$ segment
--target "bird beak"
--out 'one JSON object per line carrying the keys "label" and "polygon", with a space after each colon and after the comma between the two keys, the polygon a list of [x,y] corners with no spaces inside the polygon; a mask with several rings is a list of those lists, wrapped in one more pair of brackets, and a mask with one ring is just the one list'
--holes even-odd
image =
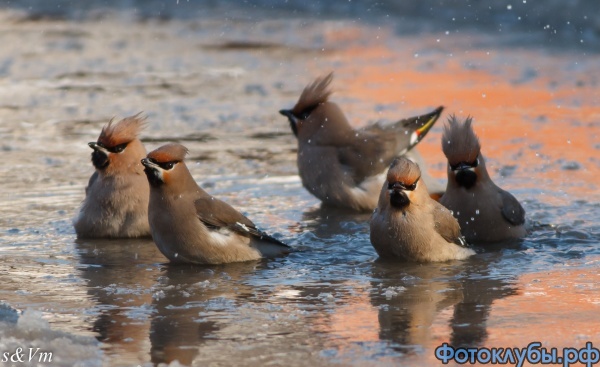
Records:
{"label": "bird beak", "polygon": [[141,164],[145,167],[144,172],[146,175],[151,186],[157,187],[165,183],[165,173],[163,169],[158,165],[153,162],[147,158],[141,159]]}
{"label": "bird beak", "polygon": [[292,110],[289,110],[283,109],[279,111],[280,114],[287,117],[291,120],[296,120],[296,118],[293,114]]}
{"label": "bird beak", "polygon": [[97,144],[99,143],[95,142],[91,142],[87,144],[89,145],[88,146],[92,148],[93,150],[102,152],[103,153],[108,156],[110,152],[104,148]]}
{"label": "bird beak", "polygon": [[298,136],[298,129],[297,127],[298,121],[297,117],[293,114],[292,110],[281,109],[279,112],[281,115],[286,116],[289,120],[291,128],[295,136]]}
{"label": "bird beak", "polygon": [[453,170],[457,171],[472,170],[474,170],[475,169],[471,166],[465,163],[461,163]]}
{"label": "bird beak", "polygon": [[392,190],[397,191],[403,190],[405,189],[403,185],[401,183],[397,182],[396,182],[392,184],[391,187]]}
{"label": "bird beak", "polygon": [[156,169],[160,170],[160,167],[156,164],[152,162],[147,158],[143,158],[141,161],[142,165],[146,167],[147,168],[152,169]]}
{"label": "bird beak", "polygon": [[414,132],[417,134],[418,140],[419,142],[427,133],[433,126],[437,120],[440,116],[444,108],[443,106],[439,106],[436,110],[426,115],[420,116],[418,120],[419,122],[423,121],[423,125],[418,129]]}

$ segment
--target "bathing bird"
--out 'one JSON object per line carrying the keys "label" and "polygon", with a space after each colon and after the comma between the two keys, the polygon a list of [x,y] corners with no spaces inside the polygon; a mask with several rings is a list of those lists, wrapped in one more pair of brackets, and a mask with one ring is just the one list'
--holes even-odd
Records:
{"label": "bathing bird", "polygon": [[458,219],[463,234],[468,241],[475,244],[497,242],[524,237],[526,233],[525,222],[525,211],[519,202],[512,194],[499,188],[492,180],[486,168],[486,163],[481,151],[481,145],[473,130],[471,117],[467,117],[465,121],[461,122],[455,116],[451,116],[444,128],[442,139],[442,149],[448,161],[447,170],[448,178],[446,192],[440,199],[440,203],[452,211],[454,216]]}
{"label": "bathing bird", "polygon": [[79,212],[73,223],[78,237],[83,238],[121,238],[150,236],[148,217],[149,186],[140,161],[147,154],[144,147],[138,136],[145,123],[145,119],[139,114],[122,119],[115,124],[113,118],[102,129],[97,141],[88,144],[93,150],[91,158],[95,171],[90,178],[86,190],[86,195]]}
{"label": "bathing bird", "polygon": [[441,114],[443,107],[439,107],[432,112],[419,116],[412,117],[387,125],[376,124],[357,130],[352,128],[340,107],[329,99],[331,92],[329,86],[333,78],[333,72],[315,80],[304,89],[296,105],[291,109],[279,110],[280,113],[288,118],[292,130],[298,141],[297,165],[303,185],[309,192],[327,205],[359,211],[372,211],[377,205],[379,190],[385,179],[385,172],[395,157],[403,155],[410,151],[429,131]]}
{"label": "bathing bird", "polygon": [[423,263],[465,259],[476,253],[467,244],[461,234],[459,224],[450,211],[429,196],[426,185],[421,179],[421,172],[419,166],[405,157],[399,157],[393,161],[387,173],[387,178],[380,191],[378,206],[373,212],[370,222],[370,239],[373,246],[382,259],[401,259],[407,261]]}
{"label": "bathing bird", "polygon": [[163,146],[151,152],[142,160],[150,187],[149,220],[153,239],[159,249],[172,263],[217,264],[255,260],[265,257],[273,257],[290,253],[290,247],[257,228],[254,223],[228,204],[210,195],[199,187],[186,166],[184,159],[188,151],[182,144],[172,143]]}

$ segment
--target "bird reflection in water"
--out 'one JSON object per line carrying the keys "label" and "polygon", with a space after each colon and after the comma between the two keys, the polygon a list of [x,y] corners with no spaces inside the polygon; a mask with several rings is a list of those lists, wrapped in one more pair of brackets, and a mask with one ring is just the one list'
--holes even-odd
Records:
{"label": "bird reflection in water", "polygon": [[247,275],[253,273],[260,262],[259,261],[210,266],[204,266],[181,264],[165,264],[161,269],[155,294],[152,304],[153,314],[150,329],[151,359],[154,364],[170,363],[176,360],[185,365],[191,365],[195,358],[202,353],[202,345],[215,337],[223,323],[229,324],[232,320],[227,320],[228,307],[233,307],[227,301],[234,301],[251,293],[251,288],[243,284],[242,279]]}
{"label": "bird reflection in water", "polygon": [[[373,287],[376,291],[371,293],[371,303],[378,308],[379,332],[380,339],[391,341],[397,351],[409,354],[431,348],[446,341],[453,346],[480,346],[487,340],[487,323],[492,303],[496,300],[517,294],[517,288],[509,279],[491,276],[489,266],[496,254],[488,254],[467,260],[442,263],[417,264],[377,261],[373,264],[373,278],[381,280],[373,282]],[[447,325],[450,329],[450,335],[433,335],[432,327],[444,310],[451,310],[452,314]],[[381,290],[397,290],[397,294],[390,296]]]}

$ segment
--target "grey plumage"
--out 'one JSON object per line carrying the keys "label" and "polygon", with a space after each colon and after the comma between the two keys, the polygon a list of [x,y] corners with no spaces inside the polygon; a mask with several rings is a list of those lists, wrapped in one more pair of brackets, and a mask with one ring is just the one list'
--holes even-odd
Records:
{"label": "grey plumage", "polygon": [[526,233],[525,222],[525,211],[519,202],[513,195],[497,186],[492,180],[487,171],[485,158],[481,153],[480,143],[472,128],[472,118],[467,118],[462,124],[455,116],[451,116],[445,128],[442,140],[443,149],[448,161],[448,181],[446,191],[440,200],[443,205],[452,211],[459,222],[464,236],[472,243],[484,243],[497,242],[524,237]]}
{"label": "grey plumage", "polygon": [[325,204],[360,211],[371,211],[377,206],[377,197],[387,169],[395,157],[406,154],[423,138],[441,114],[443,107],[439,107],[430,113],[401,120],[389,125],[374,125],[359,129],[353,129],[339,106],[328,99],[331,93],[329,86],[334,75],[330,73],[326,77],[318,78],[305,88],[295,106],[289,110],[281,110],[280,113],[288,117],[292,129],[298,140],[298,152],[297,161],[299,173],[305,188]]}
{"label": "grey plumage", "polygon": [[78,237],[83,238],[91,238],[106,237],[113,238],[150,236],[150,231],[147,212],[148,208],[149,188],[140,160],[145,156],[146,151],[138,136],[145,122],[138,114],[124,119],[116,123],[112,120],[104,126],[97,142],[88,143],[94,150],[92,154],[92,161],[96,169],[90,178],[85,191],[86,195],[77,217],[73,221],[74,227]]}

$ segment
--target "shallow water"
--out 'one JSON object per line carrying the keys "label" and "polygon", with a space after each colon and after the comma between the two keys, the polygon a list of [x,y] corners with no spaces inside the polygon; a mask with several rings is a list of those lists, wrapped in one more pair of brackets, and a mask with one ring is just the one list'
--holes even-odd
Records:
{"label": "shallow water", "polygon": [[[519,33],[502,36],[477,32],[435,32],[404,35],[391,26],[346,20],[268,19],[134,20],[122,17],[75,22],[52,19],[33,20],[8,11],[0,12],[0,134],[1,142],[0,301],[18,311],[29,310],[19,318],[13,310],[0,313],[0,352],[20,345],[42,345],[57,354],[58,364],[123,365],[179,362],[186,365],[435,365],[434,349],[442,344],[496,347],[525,347],[534,340],[546,347],[577,347],[600,340],[600,248],[600,100],[598,56],[582,48],[566,51],[523,45]],[[305,83],[335,69],[334,97],[357,127],[378,119],[393,120],[444,105],[447,114],[472,115],[494,180],[522,201],[532,228],[529,236],[519,243],[483,251],[467,261],[425,265],[412,265],[380,262],[369,242],[367,216],[325,209],[302,188],[295,166],[295,140],[279,109],[292,106]],[[170,266],[150,240],[77,240],[71,225],[92,170],[87,142],[95,140],[102,126],[114,115],[122,117],[143,110],[150,124],[142,136],[149,150],[176,139],[191,149],[187,165],[204,189],[239,208],[265,230],[283,239],[297,250],[284,259],[218,266]],[[419,146],[436,178],[444,180],[445,164],[439,146],[441,127],[439,123]],[[60,338],[68,338],[76,349],[63,349]]]}

